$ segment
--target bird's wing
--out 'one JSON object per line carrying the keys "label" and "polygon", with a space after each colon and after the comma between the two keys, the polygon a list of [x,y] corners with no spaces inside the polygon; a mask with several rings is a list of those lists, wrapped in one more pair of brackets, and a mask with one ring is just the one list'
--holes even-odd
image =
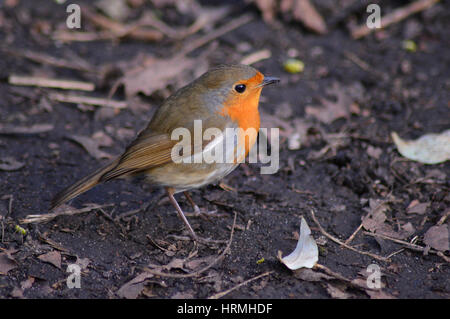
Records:
{"label": "bird's wing", "polygon": [[[145,128],[138,136],[127,148],[120,157],[117,165],[102,176],[100,180],[104,182],[117,177],[137,174],[148,169],[168,163],[173,162],[180,162],[186,156],[194,156],[200,151],[204,150],[210,144],[214,144],[215,137],[211,140],[202,140],[202,150],[195,149],[193,137],[189,140],[191,153],[189,154],[183,154],[181,147],[173,149],[176,146],[181,146],[180,141],[171,139],[171,135],[167,133],[152,133],[150,128]],[[214,116],[210,118],[202,121],[202,136],[206,128],[215,127],[223,131],[225,123],[223,121],[217,121],[217,117]],[[194,128],[189,124],[190,128],[186,128],[190,135],[194,137]]]}
{"label": "bird's wing", "polygon": [[144,136],[145,137],[138,136],[136,140],[132,143],[120,157],[117,165],[101,177],[102,182],[121,176],[129,175],[133,175],[147,169],[167,163],[172,161],[172,148],[177,142],[170,139],[169,134],[154,134],[156,135]]}

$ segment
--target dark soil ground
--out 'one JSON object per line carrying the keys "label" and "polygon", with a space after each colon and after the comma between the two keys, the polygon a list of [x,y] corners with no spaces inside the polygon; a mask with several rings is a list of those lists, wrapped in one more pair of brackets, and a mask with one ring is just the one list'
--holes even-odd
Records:
{"label": "dark soil ground", "polygon": [[[253,14],[254,20],[216,39],[217,46],[203,57],[211,67],[218,64],[239,62],[246,54],[263,49],[271,50],[271,58],[253,64],[264,74],[281,77],[281,84],[264,89],[260,108],[267,114],[275,115],[283,124],[308,117],[308,137],[299,150],[288,150],[286,139],[290,133],[281,135],[280,170],[274,175],[260,175],[258,164],[243,164],[222,182],[236,191],[212,185],[192,192],[193,200],[205,211],[216,211],[214,215],[188,217],[198,235],[228,241],[235,211],[237,218],[234,236],[229,252],[213,267],[192,278],[148,277],[139,288],[137,294],[140,298],[206,298],[265,272],[272,273],[226,294],[227,298],[319,298],[344,297],[448,298],[450,294],[448,256],[414,251],[392,241],[366,235],[361,229],[350,244],[357,249],[384,257],[394,254],[386,262],[347,249],[325,237],[311,217],[312,208],[326,232],[344,241],[357,229],[368,210],[370,200],[386,200],[386,226],[398,234],[408,222],[412,229],[402,240],[425,247],[422,236],[450,210],[450,164],[427,165],[403,159],[389,136],[393,130],[406,139],[414,139],[426,133],[438,133],[450,127],[450,48],[448,38],[450,15],[448,0],[394,25],[380,33],[357,40],[352,39],[345,25],[351,15],[359,23],[365,20],[365,9],[339,16],[325,1],[318,1],[323,17],[335,17],[327,35],[317,35],[305,29],[297,22],[279,20],[275,26],[266,25],[255,6],[233,1],[234,12],[218,24],[223,24],[245,12]],[[23,235],[14,228],[26,215],[47,213],[51,198],[61,189],[108,161],[93,158],[78,144],[66,137],[70,135],[90,136],[99,131],[107,133],[115,143],[101,150],[117,155],[148,122],[154,110],[162,101],[163,93],[140,98],[148,107],[124,109],[113,114],[98,108],[88,109],[44,99],[51,89],[8,85],[8,75],[15,74],[94,81],[88,73],[34,62],[11,51],[40,52],[67,60],[76,55],[96,67],[133,59],[141,52],[164,58],[176,53],[184,43],[165,39],[155,44],[132,40],[60,43],[46,35],[66,20],[65,6],[52,1],[20,1],[16,7],[2,7],[0,13],[0,79],[0,125],[17,126],[52,124],[53,130],[37,134],[0,134],[0,160],[10,156],[25,165],[14,171],[0,171],[0,213],[2,229],[0,251],[12,252],[0,261],[11,265],[12,269],[0,275],[0,297],[5,298],[117,298],[137,290],[119,289],[150,266],[173,264],[160,270],[174,274],[185,274],[206,265],[220,254],[227,244],[195,247],[192,241],[179,239],[188,234],[163,192],[139,181],[113,181],[91,190],[69,204],[74,207],[83,207],[86,203],[113,204],[105,208],[71,216],[61,216],[46,223],[20,224],[28,234]],[[305,217],[320,248],[319,263],[350,280],[364,280],[364,270],[372,263],[381,268],[382,290],[373,292],[340,278],[311,280],[311,274],[287,269],[277,258],[278,250],[285,255],[294,250],[301,216]],[[334,85],[349,96],[354,105],[351,113],[328,124],[313,119],[304,111],[309,104],[318,107],[326,101],[335,101],[329,90]],[[66,287],[68,264],[90,262],[82,270],[80,290]],[[305,72],[291,75],[283,70],[283,63],[294,48],[305,65]],[[340,132],[344,137],[325,154],[316,153],[331,142],[323,136]],[[413,200],[429,204],[424,212],[407,214],[407,208]],[[382,1],[382,13],[404,5],[407,1]],[[56,259],[61,255],[61,265],[56,266],[37,257],[52,251]],[[94,92],[99,98],[107,95],[112,83],[107,81]],[[406,51],[401,44],[411,38],[417,45],[417,52]],[[176,20],[180,13],[166,7],[167,23]],[[177,195],[181,205],[187,212],[191,209],[182,196]],[[208,45],[193,52],[190,56],[195,57],[208,50]],[[136,214],[116,218],[138,208]],[[120,89],[115,98],[126,99]],[[165,92],[175,92],[175,84]]]}

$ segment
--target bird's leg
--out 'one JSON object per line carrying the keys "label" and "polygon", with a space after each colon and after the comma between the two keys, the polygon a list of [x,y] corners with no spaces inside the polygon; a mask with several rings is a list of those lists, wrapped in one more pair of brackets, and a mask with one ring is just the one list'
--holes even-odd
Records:
{"label": "bird's leg", "polygon": [[186,190],[185,192],[183,192],[186,198],[189,202],[194,210],[194,212],[197,216],[198,215],[200,214],[200,210],[199,208],[192,199],[190,195]]}
{"label": "bird's leg", "polygon": [[174,193],[175,191],[174,189],[170,187],[166,187],[166,191],[169,198],[171,202],[176,209],[180,217],[183,221],[189,230],[192,238],[196,241],[198,241],[198,238],[187,219],[184,214],[184,213],[178,203],[174,197]]}

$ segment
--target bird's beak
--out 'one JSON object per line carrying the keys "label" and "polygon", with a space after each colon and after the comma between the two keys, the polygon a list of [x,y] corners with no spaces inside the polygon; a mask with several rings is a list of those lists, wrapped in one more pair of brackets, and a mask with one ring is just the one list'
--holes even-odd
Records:
{"label": "bird's beak", "polygon": [[260,85],[258,85],[258,87],[262,87],[272,84],[280,82],[280,79],[275,77],[264,77],[264,78]]}

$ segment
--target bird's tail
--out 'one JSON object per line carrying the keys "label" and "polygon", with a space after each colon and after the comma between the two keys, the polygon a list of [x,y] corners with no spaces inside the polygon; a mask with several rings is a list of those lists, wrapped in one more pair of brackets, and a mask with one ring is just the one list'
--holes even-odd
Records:
{"label": "bird's tail", "polygon": [[74,184],[58,193],[52,200],[50,210],[52,210],[57,207],[70,200],[87,191],[102,182],[101,177],[106,173],[113,169],[117,165],[118,161],[117,159],[111,163],[95,171],[89,175],[80,180]]}

